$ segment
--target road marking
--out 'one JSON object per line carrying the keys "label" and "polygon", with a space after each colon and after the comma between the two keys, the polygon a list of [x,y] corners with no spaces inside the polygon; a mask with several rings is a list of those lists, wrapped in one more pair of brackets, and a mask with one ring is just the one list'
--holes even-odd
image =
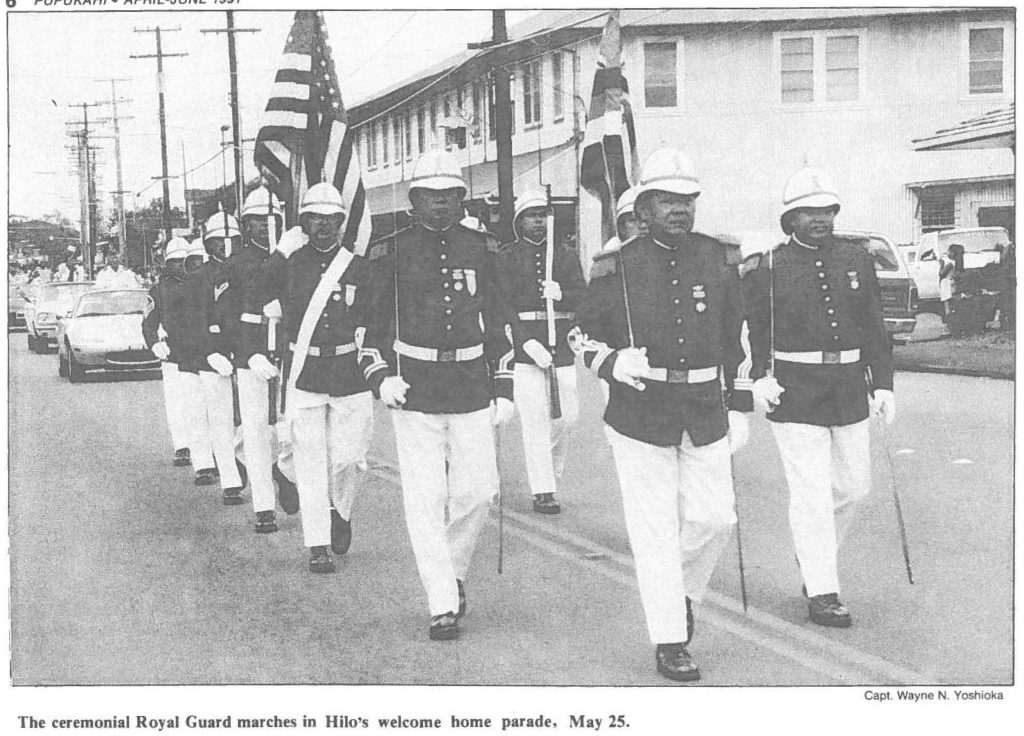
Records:
{"label": "road marking", "polygon": [[895,454],[900,455],[905,455],[914,454],[916,450],[909,448],[902,448],[897,450]]}
{"label": "road marking", "polygon": [[974,464],[972,460],[965,458],[959,458],[961,459],[954,460],[952,464],[961,465],[970,465]]}

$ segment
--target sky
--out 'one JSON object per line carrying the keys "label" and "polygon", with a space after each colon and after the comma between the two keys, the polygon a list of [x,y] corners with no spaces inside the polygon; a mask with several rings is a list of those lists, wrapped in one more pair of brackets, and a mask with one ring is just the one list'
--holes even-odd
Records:
{"label": "sky", "polygon": [[[111,100],[111,84],[97,79],[129,78],[117,84],[119,103],[120,126],[124,188],[141,196],[126,195],[126,210],[136,201],[140,207],[160,195],[161,183],[151,178],[161,174],[156,59],[130,59],[131,54],[155,54],[155,33],[135,33],[133,29],[160,26],[182,30],[163,34],[163,53],[188,53],[186,57],[165,58],[168,167],[172,205],[181,206],[183,196],[182,168],[192,169],[215,157],[188,175],[188,188],[214,188],[222,183],[220,126],[231,123],[226,36],[199,31],[226,26],[224,12],[208,11],[9,14],[8,78],[10,214],[38,216],[58,209],[77,224],[79,211],[77,178],[67,135],[69,121],[82,119],[81,109],[70,104]],[[325,11],[325,15],[344,102],[349,106],[465,48],[467,43],[490,38],[491,11],[387,11]],[[235,11],[235,28],[258,28],[261,32],[236,34],[243,138],[254,138],[293,16],[292,11]],[[113,139],[98,139],[98,194],[107,213],[112,210],[116,175]],[[89,108],[89,120],[110,115],[110,106]],[[530,15],[530,11],[509,11],[509,27]],[[255,175],[250,151],[245,151],[245,178]],[[95,127],[97,135],[113,135],[112,124]],[[227,158],[228,181],[233,180],[231,158]]]}

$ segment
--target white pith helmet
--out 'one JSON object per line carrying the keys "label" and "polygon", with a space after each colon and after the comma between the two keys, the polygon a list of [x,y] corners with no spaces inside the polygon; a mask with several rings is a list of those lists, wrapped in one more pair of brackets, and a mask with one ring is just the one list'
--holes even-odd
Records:
{"label": "white pith helmet", "polygon": [[302,198],[299,211],[300,215],[310,213],[325,215],[340,214],[347,214],[344,202],[340,192],[331,184],[324,182],[310,187]]}

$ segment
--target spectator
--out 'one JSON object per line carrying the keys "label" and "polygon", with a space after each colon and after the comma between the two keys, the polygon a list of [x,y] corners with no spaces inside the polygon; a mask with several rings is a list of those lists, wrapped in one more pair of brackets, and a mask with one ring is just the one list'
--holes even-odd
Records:
{"label": "spectator", "polygon": [[939,284],[939,295],[943,308],[942,323],[948,323],[949,316],[955,307],[955,299],[959,297],[959,291],[964,271],[963,246],[959,244],[951,244],[947,249],[946,254],[940,259]]}

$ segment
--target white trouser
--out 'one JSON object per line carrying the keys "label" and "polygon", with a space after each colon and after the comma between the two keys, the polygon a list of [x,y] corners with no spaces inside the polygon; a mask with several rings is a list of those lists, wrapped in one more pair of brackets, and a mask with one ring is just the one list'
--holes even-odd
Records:
{"label": "white trouser", "polygon": [[214,463],[211,437],[203,388],[199,374],[179,371],[177,373],[177,382],[179,386],[182,413],[186,420],[186,435],[192,466],[196,470],[214,467]]}
{"label": "white trouser", "polygon": [[579,408],[576,367],[572,365],[556,368],[562,417],[556,420],[550,418],[547,396],[547,387],[544,371],[532,364],[515,364],[514,399],[519,414],[527,475],[531,491],[534,495],[542,493],[554,493],[557,489],[557,481],[561,476],[565,466],[571,431],[578,418]]}
{"label": "white trouser", "polygon": [[651,642],[656,644],[682,642],[688,639],[685,598],[701,601],[717,562],[729,540],[735,522],[733,482],[727,437],[703,447],[694,447],[686,433],[679,447],[660,447],[629,438],[606,426],[619,478],[627,528]]}
{"label": "white trouser", "polygon": [[[223,377],[215,372],[200,371],[199,382],[202,393],[211,447],[220,477],[220,484],[223,489],[242,486],[236,463],[235,450],[235,430],[233,418],[233,401],[230,377]],[[212,463],[199,465],[193,459],[193,465],[198,468],[205,467],[212,467]]]}
{"label": "white trouser", "polygon": [[334,507],[344,519],[350,518],[360,474],[366,469],[366,457],[373,429],[373,395],[368,391],[340,397],[308,392],[289,387],[288,406],[294,456],[294,465],[301,509],[304,542],[307,547],[330,545],[330,508]]}
{"label": "white trouser", "polygon": [[[458,610],[457,578],[465,580],[480,530],[485,522],[489,501],[499,492],[491,409],[487,409],[464,414],[431,414],[402,410],[390,411],[394,428],[402,483],[406,521],[421,580],[427,593],[430,614],[434,616]],[[446,458],[449,464],[448,474],[445,466]]]}
{"label": "white trouser", "polygon": [[275,495],[272,468],[275,460],[290,471],[290,448],[286,446],[290,439],[290,433],[280,427],[285,424],[278,416],[279,425],[270,425],[268,412],[269,404],[269,383],[248,369],[238,369],[239,406],[242,422],[243,445],[245,449],[243,460],[247,468],[254,511],[258,512],[275,509]]}
{"label": "white trouser", "polygon": [[789,517],[795,549],[808,596],[840,592],[837,569],[837,550],[845,536],[854,517],[856,502],[868,493],[870,486],[870,454],[869,423],[867,419],[851,425],[828,427],[796,423],[770,422],[782,460],[790,495]]}
{"label": "white trouser", "polygon": [[177,364],[167,361],[162,361],[161,367],[164,398],[167,422],[174,450],[189,448],[189,420],[187,404],[187,380],[182,377],[186,374],[179,373]]}

